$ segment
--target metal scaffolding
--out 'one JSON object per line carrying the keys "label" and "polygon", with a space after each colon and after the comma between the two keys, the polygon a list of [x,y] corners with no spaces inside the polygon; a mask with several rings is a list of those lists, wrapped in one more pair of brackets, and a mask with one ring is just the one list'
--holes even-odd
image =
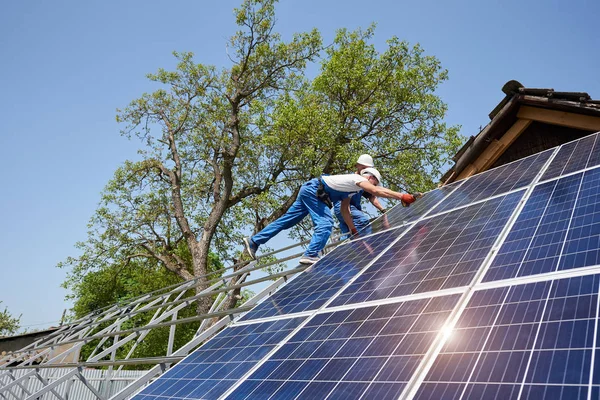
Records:
{"label": "metal scaffolding", "polygon": [[[254,261],[241,263],[130,300],[124,304],[117,304],[98,310],[68,324],[60,326],[58,330],[19,350],[0,356],[0,400],[33,400],[43,398],[69,399],[69,389],[75,380],[80,381],[97,400],[124,400],[168,369],[243,313],[248,311],[287,281],[309,266],[302,265],[248,281],[251,272],[298,258],[302,252],[268,262],[259,261],[305,244],[309,241],[303,241],[257,257]],[[104,378],[107,382],[122,370],[125,365],[155,365],[117,393],[111,396],[109,391],[99,390],[84,376],[84,369],[92,367],[107,367]],[[153,329],[169,327],[168,343],[164,356],[156,357],[133,358],[135,351]],[[237,289],[267,281],[272,281],[267,287],[235,309],[225,309]],[[174,349],[177,325],[199,322],[199,326],[191,340],[179,348]],[[197,300],[207,297],[216,298],[208,313],[189,317],[181,316],[181,311],[187,307],[195,307]],[[50,381],[41,372],[50,368],[69,368],[59,377]],[[79,361],[79,351],[87,344],[96,345],[84,361]],[[201,277],[207,279],[209,286],[200,291],[195,289],[202,284]],[[339,245],[338,237],[333,237],[326,249]],[[139,316],[146,316],[150,320],[139,326]],[[119,356],[117,350],[128,348],[126,354]],[[191,296],[189,290],[197,290]],[[216,277],[217,273],[226,275]]]}

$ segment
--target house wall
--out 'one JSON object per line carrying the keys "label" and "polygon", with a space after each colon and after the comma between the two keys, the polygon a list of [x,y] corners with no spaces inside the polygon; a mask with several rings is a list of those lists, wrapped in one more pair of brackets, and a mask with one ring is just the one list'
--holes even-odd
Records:
{"label": "house wall", "polygon": [[47,330],[13,336],[0,338],[0,353],[14,351],[19,350],[29,345],[37,340],[41,338],[49,335],[56,331],[56,329],[51,330]]}
{"label": "house wall", "polygon": [[539,152],[580,138],[591,134],[591,132],[574,128],[548,124],[536,121],[533,121],[529,126],[506,150],[496,161],[491,167],[492,168],[526,157]]}

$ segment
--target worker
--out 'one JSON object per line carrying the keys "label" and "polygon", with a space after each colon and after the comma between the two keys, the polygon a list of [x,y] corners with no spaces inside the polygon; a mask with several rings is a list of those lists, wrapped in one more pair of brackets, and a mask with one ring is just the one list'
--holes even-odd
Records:
{"label": "worker", "polygon": [[415,196],[408,194],[402,194],[379,186],[381,179],[380,173],[374,168],[364,168],[360,174],[326,175],[311,180],[302,185],[295,201],[285,214],[253,236],[244,238],[245,249],[254,260],[259,246],[265,243],[282,230],[291,228],[300,222],[306,215],[310,214],[314,228],[313,236],[304,254],[298,261],[302,264],[313,264],[319,260],[319,253],[323,250],[332,231],[333,221],[331,210],[334,202],[341,201],[341,213],[351,232],[356,231],[350,212],[350,195],[358,192],[362,189],[377,197],[392,198],[399,200],[408,205],[415,201]]}
{"label": "worker", "polygon": [[[362,211],[361,201],[363,197],[367,198],[376,209],[382,213],[385,213],[385,207],[382,206],[377,197],[363,190],[360,191],[350,196],[350,212],[356,230],[365,234],[371,233],[369,226],[370,221],[368,215]],[[341,233],[343,234],[341,240],[345,239],[349,236],[350,230],[348,226],[345,222],[341,213],[341,201],[339,201],[334,204],[334,214],[338,220]],[[359,174],[366,168],[374,168],[373,158],[368,154],[362,154],[358,159],[355,165],[356,173]]]}

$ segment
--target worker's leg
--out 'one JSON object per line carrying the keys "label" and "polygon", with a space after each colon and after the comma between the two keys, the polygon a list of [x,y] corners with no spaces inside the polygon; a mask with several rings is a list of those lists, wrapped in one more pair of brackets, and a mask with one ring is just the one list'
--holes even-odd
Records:
{"label": "worker's leg", "polygon": [[356,208],[351,207],[351,214],[353,221],[354,225],[361,235],[364,235],[372,233],[372,229],[369,225],[370,221],[368,215],[365,213],[356,209]]}
{"label": "worker's leg", "polygon": [[312,257],[318,257],[320,251],[323,250],[331,234],[333,227],[333,218],[330,208],[316,197],[316,188],[314,189],[315,193],[310,196],[310,191],[314,188],[309,188],[311,190],[307,190],[307,195],[302,197],[303,204],[308,209],[314,226],[314,233],[307,249],[304,254],[305,256]]}
{"label": "worker's leg", "polygon": [[[361,234],[368,234],[372,233],[371,229],[368,226],[370,221],[366,213],[359,210],[355,207],[351,205],[350,208],[351,216],[355,227],[359,232],[365,228],[367,228]],[[339,239],[344,240],[349,237],[350,230],[343,218],[340,211],[338,212],[339,208],[335,208],[336,216],[339,222],[339,225],[342,236]]]}
{"label": "worker's leg", "polygon": [[[349,228],[344,220],[342,215],[341,212],[341,202],[337,202],[334,206],[334,213],[339,223],[339,225],[340,231],[342,235],[340,239],[343,240],[348,237],[346,236],[348,235],[344,235],[350,232]],[[352,206],[350,206],[351,208],[352,210]]]}
{"label": "worker's leg", "polygon": [[267,226],[255,235],[250,238],[257,246],[265,243],[280,232],[282,230],[291,228],[300,222],[308,213],[308,211],[301,200],[301,195],[305,190],[305,184],[301,188],[298,196],[296,200],[285,214]]}
{"label": "worker's leg", "polygon": [[[341,235],[340,240],[344,240],[350,237],[350,230],[343,217],[341,213],[342,212],[336,212],[335,214],[338,221]],[[352,211],[352,207],[351,205],[351,209]]]}
{"label": "worker's leg", "polygon": [[342,215],[340,214],[336,214],[336,217],[339,223],[340,233],[343,235],[339,238],[343,240],[348,237],[347,235],[350,231],[350,230],[348,226],[345,222]]}

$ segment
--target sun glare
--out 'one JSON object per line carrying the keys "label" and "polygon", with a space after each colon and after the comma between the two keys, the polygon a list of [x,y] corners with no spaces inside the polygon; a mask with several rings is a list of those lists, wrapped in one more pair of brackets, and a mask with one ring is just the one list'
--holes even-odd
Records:
{"label": "sun glare", "polygon": [[453,332],[453,328],[450,326],[446,325],[441,328],[441,332],[443,336],[446,340],[450,338]]}

